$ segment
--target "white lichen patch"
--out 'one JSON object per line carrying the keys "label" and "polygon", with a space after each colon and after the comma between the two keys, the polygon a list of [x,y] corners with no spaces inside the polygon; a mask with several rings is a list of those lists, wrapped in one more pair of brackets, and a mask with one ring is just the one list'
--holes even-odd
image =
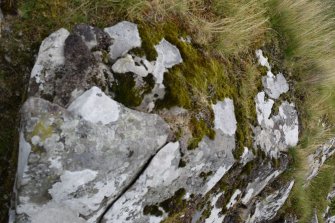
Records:
{"label": "white lichen patch", "polygon": [[79,115],[84,119],[91,122],[96,123],[100,122],[104,125],[117,121],[119,117],[120,109],[118,103],[110,98],[97,87],[93,87],[74,100],[67,109],[75,114]]}
{"label": "white lichen patch", "polygon": [[252,151],[250,150],[246,147],[244,147],[244,149],[243,154],[242,154],[240,159],[240,163],[244,166],[249,162],[255,158],[255,157]]}
{"label": "white lichen patch", "polygon": [[60,182],[54,184],[50,190],[49,188],[49,192],[52,197],[54,201],[59,202],[57,203],[63,202],[68,199],[70,194],[75,192],[81,187],[85,187],[85,183],[86,184],[92,181],[96,178],[98,172],[92,170],[86,169],[86,170],[70,172],[71,171],[65,171],[63,175],[60,176]]}
{"label": "white lichen patch", "polygon": [[112,60],[113,61],[120,57],[124,56],[130,50],[134,48],[142,46],[141,45],[141,40],[138,29],[137,25],[133,23],[126,21],[122,21],[111,27],[105,28],[104,31],[112,38],[113,42],[113,43],[109,48],[109,55]]}
{"label": "white lichen patch", "polygon": [[215,129],[221,130],[224,134],[231,136],[235,134],[237,127],[237,123],[234,111],[234,107],[233,100],[227,98],[223,101],[220,101],[213,105],[212,106],[214,113],[214,121]]}

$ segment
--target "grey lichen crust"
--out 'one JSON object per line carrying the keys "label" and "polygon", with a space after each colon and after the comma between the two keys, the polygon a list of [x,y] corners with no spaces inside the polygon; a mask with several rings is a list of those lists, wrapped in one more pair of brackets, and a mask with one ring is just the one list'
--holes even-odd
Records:
{"label": "grey lichen crust", "polygon": [[[254,148],[245,148],[241,157],[236,157],[236,136],[239,125],[235,116],[234,100],[223,98],[208,106],[213,114],[213,137],[204,136],[194,150],[188,150],[184,142],[173,135],[169,125],[158,114],[152,114],[158,99],[163,99],[165,95],[164,76],[171,68],[183,62],[179,49],[164,38],[154,47],[158,55],[155,61],[150,61],[144,56],[139,56],[130,50],[141,47],[141,38],[136,24],[125,21],[103,30],[83,24],[75,26],[72,34],[64,29],[58,30],[43,41],[30,79],[28,99],[21,110],[20,149],[16,186],[16,222],[40,223],[45,222],[115,222],[158,223],[172,217],[181,222],[231,222],[236,218],[251,222],[260,222],[272,219],[286,200],[293,182],[264,197],[263,191],[287,168],[286,150],[298,143],[298,116],[293,103],[281,102],[277,116],[272,114],[272,109],[279,96],[288,91],[288,83],[282,74],[263,77],[264,91],[255,96],[258,126],[254,128]],[[118,102],[119,97],[128,102],[125,94],[128,90],[137,92],[139,100],[131,109]],[[256,51],[260,64],[271,72],[271,66],[261,51]],[[188,110],[174,107],[164,112],[176,118],[180,112],[187,115]],[[258,163],[257,149],[263,150],[268,158]],[[122,80],[129,81],[135,89],[122,88]],[[277,167],[272,164],[271,158],[279,159]]]}
{"label": "grey lichen crust", "polygon": [[[157,115],[142,113],[128,109],[118,104],[118,110],[105,111],[113,116],[115,112],[119,113],[118,118],[107,124],[101,122],[95,123],[72,113],[63,108],[39,98],[30,98],[23,107],[22,138],[20,156],[20,170],[23,170],[22,177],[18,182],[17,189],[19,194],[17,211],[19,222],[24,222],[37,218],[51,207],[56,208],[55,204],[59,205],[59,213],[72,210],[74,215],[80,215],[89,222],[95,222],[106,206],[117,197],[138,174],[150,158],[166,143],[169,133],[169,126]],[[89,97],[105,97],[104,92],[97,96],[90,94],[85,100],[93,100]],[[108,102],[101,102],[101,110]],[[93,113],[97,108],[91,107]]]}

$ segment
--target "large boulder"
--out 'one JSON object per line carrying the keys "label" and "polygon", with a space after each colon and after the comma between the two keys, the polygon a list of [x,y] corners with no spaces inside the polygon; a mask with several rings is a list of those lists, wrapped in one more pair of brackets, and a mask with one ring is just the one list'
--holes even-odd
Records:
{"label": "large boulder", "polygon": [[47,222],[50,217],[48,213],[63,216],[65,222],[95,222],[108,205],[124,191],[131,182],[135,180],[150,159],[161,147],[165,145],[169,135],[169,127],[158,115],[147,114],[131,110],[107,97],[100,89],[94,87],[75,100],[70,106],[68,110],[39,98],[29,98],[22,108],[22,121],[18,175],[16,188],[18,193],[17,204],[17,222]]}

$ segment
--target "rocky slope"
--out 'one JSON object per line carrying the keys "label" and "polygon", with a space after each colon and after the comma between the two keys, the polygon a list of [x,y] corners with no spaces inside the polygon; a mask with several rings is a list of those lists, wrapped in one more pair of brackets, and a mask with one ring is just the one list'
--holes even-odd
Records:
{"label": "rocky slope", "polygon": [[[32,71],[28,91],[29,97],[21,109],[20,147],[19,160],[15,190],[16,195],[15,208],[12,212],[11,221],[21,222],[193,222],[215,223],[220,222],[270,222],[280,219],[290,221],[290,216],[277,216],[278,210],[283,206],[291,191],[295,181],[281,182],[275,180],[288,168],[287,150],[297,145],[299,132],[298,114],[292,101],[283,100],[281,96],[289,93],[289,85],[283,73],[273,74],[271,63],[260,49],[255,52],[255,57],[266,72],[262,79],[262,89],[254,98],[258,124],[254,127],[254,148],[245,147],[241,157],[235,157],[237,123],[233,99],[226,97],[210,105],[213,113],[213,138],[204,136],[194,150],[187,149],[187,126],[180,136],[172,131],[173,121],[188,114],[188,110],[176,106],[159,112],[157,102],[167,96],[164,75],[185,60],[176,46],[163,38],[155,47],[157,58],[151,61],[144,55],[137,54],[135,49],[141,48],[141,38],[136,24],[124,21],[103,30],[86,25],[77,25],[71,33],[64,28],[53,33],[42,42],[37,59]],[[127,92],[136,92],[140,102],[138,106],[128,108],[122,104]],[[131,78],[134,83],[120,90],[123,78]],[[327,156],[324,149],[315,155],[318,159]],[[310,177],[315,171],[322,161],[315,161]],[[165,119],[167,114],[173,118]]]}

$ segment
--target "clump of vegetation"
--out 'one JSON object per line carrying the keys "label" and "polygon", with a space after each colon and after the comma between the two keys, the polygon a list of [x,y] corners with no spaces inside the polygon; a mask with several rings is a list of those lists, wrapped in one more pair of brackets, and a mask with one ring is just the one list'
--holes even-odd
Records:
{"label": "clump of vegetation", "polygon": [[144,215],[152,215],[158,217],[163,215],[163,213],[159,208],[157,205],[148,205],[144,207],[143,212]]}
{"label": "clump of vegetation", "polygon": [[165,212],[169,213],[169,215],[171,215],[177,213],[183,209],[185,208],[187,201],[182,198],[186,195],[186,191],[184,188],[180,188],[175,192],[173,196],[165,200],[158,205],[163,208]]}

